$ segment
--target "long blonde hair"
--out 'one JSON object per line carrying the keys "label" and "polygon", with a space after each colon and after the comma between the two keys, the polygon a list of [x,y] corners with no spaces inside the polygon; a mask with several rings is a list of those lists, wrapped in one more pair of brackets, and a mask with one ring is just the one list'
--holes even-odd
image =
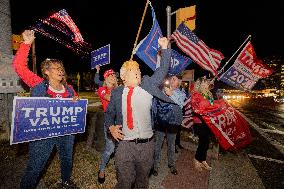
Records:
{"label": "long blonde hair", "polygon": [[48,76],[49,75],[45,74],[46,70],[48,70],[52,64],[56,64],[60,65],[61,68],[64,74],[63,81],[62,79],[61,83],[66,84],[67,76],[67,75],[65,71],[65,67],[64,69],[63,62],[61,60],[55,59],[48,59],[48,58],[44,60],[41,64],[41,72],[42,74],[44,79],[49,80]]}
{"label": "long blonde hair", "polygon": [[209,86],[211,85],[211,81],[208,79],[205,78],[207,77],[201,77],[197,79],[194,83],[194,90],[202,94],[204,92],[202,91],[201,90],[201,85],[202,83],[206,83],[208,85],[208,90],[206,91],[208,96],[211,98],[213,98],[213,95],[210,90],[211,88]]}

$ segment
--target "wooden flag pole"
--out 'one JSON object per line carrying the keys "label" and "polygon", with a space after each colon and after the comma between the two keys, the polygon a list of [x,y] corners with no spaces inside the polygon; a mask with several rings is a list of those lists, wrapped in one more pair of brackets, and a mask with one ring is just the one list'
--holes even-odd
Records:
{"label": "wooden flag pole", "polygon": [[133,58],[134,53],[137,43],[140,33],[144,19],[144,17],[145,17],[149,2],[149,0],[147,0],[146,3],[143,14],[140,24],[137,35],[136,36],[136,37],[134,45],[131,56],[130,60],[134,59]]}

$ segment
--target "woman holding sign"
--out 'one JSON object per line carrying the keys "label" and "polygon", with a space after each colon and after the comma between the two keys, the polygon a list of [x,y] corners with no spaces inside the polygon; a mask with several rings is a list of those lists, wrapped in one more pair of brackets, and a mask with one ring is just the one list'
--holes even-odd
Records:
{"label": "woman holding sign", "polygon": [[[52,59],[46,59],[41,64],[41,70],[43,78],[38,76],[28,69],[27,63],[27,59],[31,45],[35,38],[34,31],[29,30],[25,30],[22,35],[24,40],[17,52],[13,61],[13,66],[18,76],[31,88],[31,97],[69,98],[73,97],[73,100],[77,100],[78,96],[72,87],[66,83],[66,73],[63,64],[60,60]],[[61,170],[62,188],[77,188],[75,184],[70,179],[72,172],[73,157],[72,159],[73,151],[74,135],[66,135],[64,136],[56,137],[29,142],[29,158],[26,170],[20,184],[20,189],[31,189],[35,188],[39,179],[39,176],[44,168],[49,158],[54,146],[56,146],[58,151],[61,164]]]}

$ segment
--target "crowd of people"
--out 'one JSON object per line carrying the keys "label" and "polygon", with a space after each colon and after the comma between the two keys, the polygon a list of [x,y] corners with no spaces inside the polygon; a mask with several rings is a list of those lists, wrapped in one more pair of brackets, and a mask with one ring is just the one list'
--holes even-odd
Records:
{"label": "crowd of people", "polygon": [[[168,74],[170,63],[171,52],[168,48],[169,40],[164,37],[158,40],[161,58],[160,67],[155,70],[152,76],[141,76],[139,65],[136,61],[131,60],[124,62],[120,70],[120,77],[123,81],[123,85],[118,85],[116,73],[111,69],[107,70],[103,73],[104,82],[99,80],[100,66],[96,66],[95,83],[99,86],[98,93],[104,110],[105,148],[102,153],[98,173],[98,183],[103,184],[106,178],[105,168],[112,154],[114,155],[117,179],[116,189],[149,188],[149,175],[158,176],[162,144],[166,137],[167,145],[168,166],[171,174],[178,175],[174,157],[178,147],[183,149],[180,143],[180,135],[181,127],[184,117],[184,107],[191,103],[190,117],[193,123],[191,128],[200,137],[194,160],[195,168],[200,171],[208,171],[212,169],[206,161],[209,140],[210,130],[199,114],[200,108],[211,105],[215,102],[210,91],[213,87],[213,81],[203,77],[197,79],[195,83],[185,90],[181,88],[182,75],[172,75]],[[53,59],[47,59],[41,63],[41,70],[43,77],[40,77],[29,70],[27,64],[27,59],[31,45],[35,38],[33,31],[27,30],[22,33],[24,39],[13,61],[14,69],[19,76],[31,89],[31,97],[69,98],[73,97],[74,101],[79,100],[78,96],[71,86],[66,83],[67,76],[62,61]],[[35,188],[54,146],[58,149],[61,165],[61,188],[77,188],[76,184],[71,181],[73,154],[73,148],[75,135],[67,135],[29,142],[29,158],[26,170],[22,178],[20,186],[21,189],[31,189]]]}

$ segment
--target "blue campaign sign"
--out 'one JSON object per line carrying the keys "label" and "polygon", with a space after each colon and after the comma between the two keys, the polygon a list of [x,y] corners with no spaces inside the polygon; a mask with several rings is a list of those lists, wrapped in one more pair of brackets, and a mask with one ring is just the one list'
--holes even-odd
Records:
{"label": "blue campaign sign", "polygon": [[107,45],[91,52],[91,69],[94,69],[96,65],[104,65],[110,63],[110,44]]}
{"label": "blue campaign sign", "polygon": [[71,98],[56,99],[44,97],[15,97],[13,103],[12,124],[11,129],[10,144],[14,144],[37,140],[73,134],[85,132],[86,120],[87,108],[88,100],[84,99],[73,102]]}

